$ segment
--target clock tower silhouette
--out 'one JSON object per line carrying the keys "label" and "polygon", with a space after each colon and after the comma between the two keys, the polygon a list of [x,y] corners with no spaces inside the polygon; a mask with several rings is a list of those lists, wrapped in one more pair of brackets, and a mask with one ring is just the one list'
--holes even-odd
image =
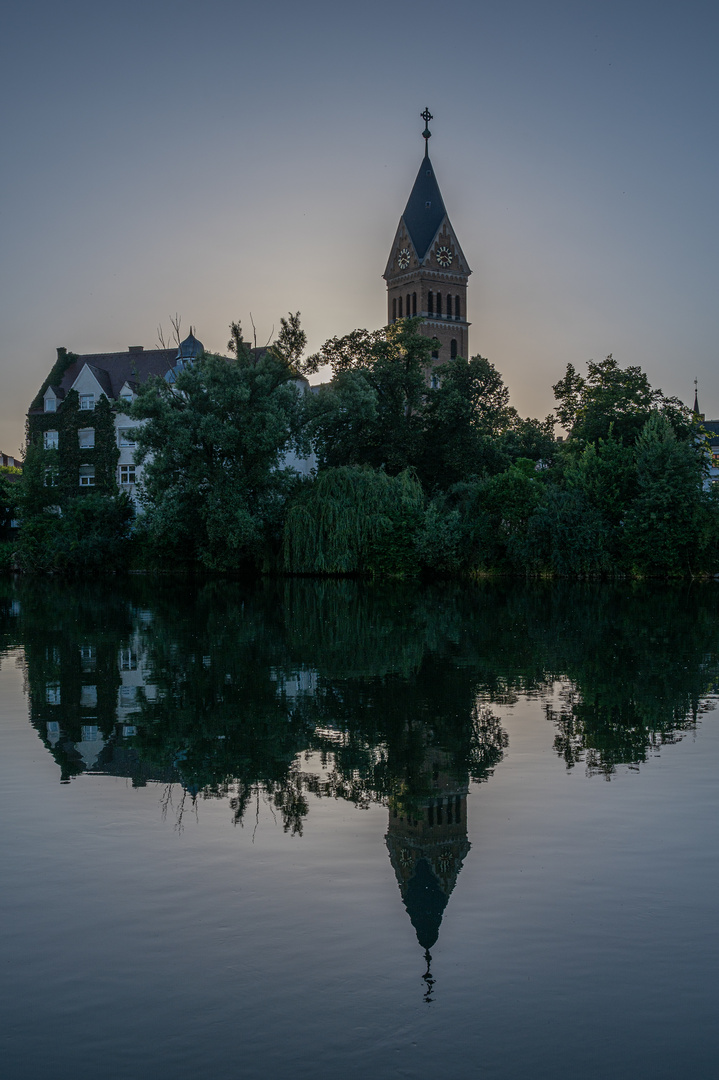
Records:
{"label": "clock tower silhouette", "polygon": [[428,153],[430,111],[426,108],[421,115],[424,122],[425,153],[405,209],[400,219],[384,274],[388,292],[388,323],[395,323],[398,319],[422,316],[421,332],[440,341],[440,347],[433,352],[433,364],[442,363],[456,356],[469,357],[469,326],[466,303],[467,281],[471,272],[449,219]]}

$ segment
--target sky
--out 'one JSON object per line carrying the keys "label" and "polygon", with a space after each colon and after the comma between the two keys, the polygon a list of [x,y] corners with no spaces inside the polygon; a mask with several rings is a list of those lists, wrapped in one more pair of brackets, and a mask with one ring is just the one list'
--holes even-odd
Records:
{"label": "sky", "polygon": [[177,2],[8,0],[1,43],[3,169],[0,178],[0,450],[15,455],[22,446],[25,413],[61,346],[79,353],[157,347],[157,328],[177,312],[210,350],[226,352],[229,322],[237,319],[264,344],[287,311],[299,311],[313,351],[331,336],[386,322],[386,287],[381,275],[423,152],[421,111],[428,105],[434,116],[430,152],[448,213],[473,272],[469,285],[470,351],[488,357],[500,370],[521,415],[544,416],[554,407],[552,387],[567,367],[613,354],[621,365],[639,364],[655,385],[691,404],[696,376],[701,407],[709,419],[719,415],[717,260],[719,249],[716,43],[719,8],[708,2],[457,0],[452,4],[366,0],[362,5],[305,0]]}

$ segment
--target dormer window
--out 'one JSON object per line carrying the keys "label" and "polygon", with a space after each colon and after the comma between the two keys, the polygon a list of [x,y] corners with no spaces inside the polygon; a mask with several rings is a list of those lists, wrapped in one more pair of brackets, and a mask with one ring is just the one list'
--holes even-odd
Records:
{"label": "dormer window", "polygon": [[121,400],[124,404],[131,405],[133,400],[133,396],[132,392],[128,391],[124,392],[120,395]]}
{"label": "dormer window", "polygon": [[95,394],[81,394],[79,396],[80,410],[93,410],[95,403]]}
{"label": "dormer window", "polygon": [[44,412],[56,412],[56,398],[53,396],[49,396],[44,399]]}

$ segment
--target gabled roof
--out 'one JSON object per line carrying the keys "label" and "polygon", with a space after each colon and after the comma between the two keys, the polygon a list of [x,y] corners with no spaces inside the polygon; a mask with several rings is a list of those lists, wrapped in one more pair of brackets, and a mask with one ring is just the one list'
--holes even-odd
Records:
{"label": "gabled roof", "polygon": [[75,382],[85,365],[89,367],[102,388],[111,400],[117,399],[125,382],[143,383],[153,375],[162,377],[175,363],[177,349],[157,349],[146,351],[82,355],[65,369],[60,385],[52,387],[54,393],[63,399]]}
{"label": "gabled roof", "polygon": [[422,162],[403,214],[404,222],[420,261],[423,259],[443,220],[446,215],[446,211],[430,159],[427,155]]}
{"label": "gabled roof", "polygon": [[91,364],[87,364],[88,369],[90,370],[98,382],[100,386],[106,395],[111,398],[113,395],[113,390],[109,374],[106,370],[97,367]]}

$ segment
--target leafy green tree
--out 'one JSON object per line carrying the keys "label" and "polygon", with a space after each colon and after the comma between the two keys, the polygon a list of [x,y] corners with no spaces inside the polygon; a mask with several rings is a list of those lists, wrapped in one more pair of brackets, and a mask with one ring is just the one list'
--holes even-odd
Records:
{"label": "leafy green tree", "polygon": [[18,516],[18,501],[21,472],[11,467],[0,467],[0,541],[7,541],[11,534],[11,521]]}
{"label": "leafy green tree", "polygon": [[680,436],[687,436],[692,428],[692,414],[678,399],[665,396],[660,389],[652,389],[646,374],[637,365],[622,369],[610,353],[602,362],[589,361],[587,378],[578,374],[573,366],[569,363],[565,376],[552,387],[558,404],[555,411],[560,423],[570,434],[570,443],[580,448],[609,437],[610,431],[619,442],[629,446],[635,442],[651,414],[658,410],[663,413]]}
{"label": "leafy green tree", "polygon": [[141,497],[146,511],[142,526],[155,550],[182,563],[197,563],[211,569],[228,570],[261,563],[267,559],[273,538],[278,538],[284,502],[295,481],[295,473],[282,467],[284,453],[300,439],[300,409],[296,373],[283,356],[271,349],[261,352],[249,349],[242,339],[239,324],[233,324],[232,331],[236,346],[233,360],[207,354],[181,370],[173,384],[157,378],[142,386],[132,409],[133,416],[146,421],[138,433],[138,461],[145,464]]}
{"label": "leafy green tree", "polygon": [[582,576],[599,574],[609,569],[611,564],[607,550],[608,527],[600,512],[589,504],[581,491],[575,488],[565,489],[549,483],[544,490],[541,499],[527,521],[526,532],[513,538],[512,551],[515,560],[530,571],[555,573],[564,576]]}
{"label": "leafy green tree", "polygon": [[468,360],[457,358],[435,369],[440,385],[428,390],[421,409],[423,425],[422,454],[418,473],[428,489],[447,488],[470,477],[501,472],[509,463],[509,458],[501,449],[500,438],[512,421],[512,411],[509,405],[509,392],[496,368],[482,356],[476,356]]}
{"label": "leafy green tree", "polygon": [[520,459],[505,471],[491,477],[456,484],[448,492],[438,494],[428,506],[423,529],[418,538],[418,547],[427,569],[447,573],[462,571],[513,569],[527,570],[524,539],[530,519],[543,498],[544,482],[536,475],[534,462],[528,459]]}
{"label": "leafy green tree", "polygon": [[596,508],[610,525],[615,528],[619,526],[637,492],[637,482],[634,449],[625,445],[614,436],[611,429],[607,439],[599,439],[597,443],[588,445],[575,463],[566,470],[565,477],[568,487],[580,490],[592,507]]}
{"label": "leafy green tree", "polygon": [[345,466],[323,471],[313,480],[305,484],[288,512],[284,535],[285,568],[291,572],[343,574],[352,573],[387,574],[400,577],[413,576],[417,569],[415,537],[422,521],[423,495],[421,486],[409,471],[390,478],[385,472],[354,466]]}
{"label": "leafy green tree", "polygon": [[531,418],[521,418],[511,406],[509,410],[510,415],[508,424],[498,440],[499,451],[513,463],[520,458],[526,458],[547,466],[553,462],[557,448],[557,441],[554,435],[555,418],[550,415],[543,420]]}
{"label": "leafy green tree", "polygon": [[420,319],[402,320],[379,331],[357,330],[342,338],[331,338],[307,364],[307,371],[328,364],[332,366],[333,380],[306,402],[308,427],[321,467],[368,464],[374,468],[384,468],[391,476],[417,464],[421,453],[423,424],[422,408],[427,387],[425,373],[430,364],[434,340],[419,333]]}
{"label": "leafy green tree", "polygon": [[704,464],[699,447],[690,441],[679,439],[666,417],[657,411],[646,423],[636,443],[637,495],[627,513],[625,524],[625,539],[628,557],[634,565],[651,573],[676,574],[695,571],[717,523],[717,501],[713,492],[703,493]]}

